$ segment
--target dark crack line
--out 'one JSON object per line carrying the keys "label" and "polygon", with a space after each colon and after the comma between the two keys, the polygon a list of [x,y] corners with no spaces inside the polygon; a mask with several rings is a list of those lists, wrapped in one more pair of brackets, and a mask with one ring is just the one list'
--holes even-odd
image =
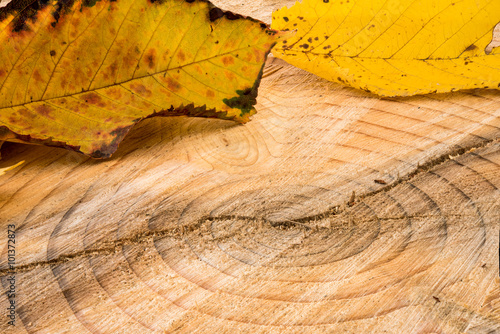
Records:
{"label": "dark crack line", "polygon": [[[62,264],[71,261],[95,256],[110,255],[120,252],[123,246],[132,245],[139,245],[153,238],[162,238],[169,237],[174,238],[180,241],[189,233],[197,231],[199,235],[206,233],[200,230],[201,225],[207,222],[230,220],[244,220],[255,223],[261,230],[266,225],[275,229],[284,230],[294,228],[298,228],[314,232],[319,232],[323,230],[331,230],[336,228],[321,226],[317,224],[313,225],[307,225],[296,220],[287,220],[283,222],[279,222],[269,221],[263,218],[250,217],[233,215],[228,216],[208,217],[202,217],[196,223],[159,231],[151,231],[138,234],[131,237],[104,243],[102,247],[88,249],[70,254],[62,255],[52,260],[40,261],[18,266],[13,269],[4,269],[0,270],[0,277],[10,274],[25,272],[38,268]],[[378,217],[374,219],[357,219],[354,224],[375,222],[379,220],[383,221],[394,220],[420,219],[433,218],[441,218],[444,216],[438,215],[418,215],[406,216],[385,217]],[[241,228],[236,230],[232,233],[228,233],[223,236],[211,239],[210,242],[217,242],[226,240],[232,238],[237,235]],[[455,217],[472,217],[475,215],[460,215],[445,215]],[[312,218],[309,223],[318,221]],[[328,215],[321,218],[328,219]]]}
{"label": "dark crack line", "polygon": [[151,238],[158,237],[166,237],[173,236],[171,237],[179,236],[184,229],[181,227],[174,228],[160,231],[151,231],[135,235],[128,238],[119,239],[115,241],[106,243],[102,247],[89,249],[70,254],[60,256],[54,259],[45,261],[40,261],[18,266],[13,269],[4,269],[0,270],[0,276],[1,276],[11,273],[25,272],[39,267],[43,267],[60,264],[77,259],[89,257],[116,253],[120,251],[122,246],[136,244],[140,244]]}
{"label": "dark crack line", "polygon": [[432,169],[439,166],[444,164],[451,160],[455,160],[461,157],[466,154],[478,149],[484,148],[495,144],[500,143],[500,136],[499,138],[486,140],[479,144],[462,147],[446,152],[438,157],[430,160],[423,164],[417,166],[417,168],[405,176],[401,177],[397,180],[390,184],[386,186],[371,192],[366,193],[356,198],[356,200],[368,198],[372,197],[381,192],[386,192],[394,188],[400,184],[407,182],[413,179],[422,174],[426,173]]}

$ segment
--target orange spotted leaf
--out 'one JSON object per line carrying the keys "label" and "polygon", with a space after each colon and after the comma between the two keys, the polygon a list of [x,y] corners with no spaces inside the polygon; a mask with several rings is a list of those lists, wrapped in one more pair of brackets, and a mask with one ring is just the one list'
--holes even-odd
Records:
{"label": "orange spotted leaf", "polygon": [[133,125],[146,117],[180,115],[210,117],[246,122],[255,111],[256,96],[266,56],[280,35],[261,22],[222,10],[203,0],[14,0],[0,11],[0,140],[36,143],[68,148],[98,158],[109,157]]}

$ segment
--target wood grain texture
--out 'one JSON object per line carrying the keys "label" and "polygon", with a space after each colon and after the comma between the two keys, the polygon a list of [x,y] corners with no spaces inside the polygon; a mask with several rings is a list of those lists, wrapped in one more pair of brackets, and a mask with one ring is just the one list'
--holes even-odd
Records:
{"label": "wood grain texture", "polygon": [[[500,92],[486,90],[385,100],[320,79],[271,57],[266,66],[253,122],[243,125],[217,120],[178,118],[148,119],[133,130],[111,160],[97,161],[61,149],[5,143],[0,168],[25,159],[26,163],[0,178],[0,282],[7,289],[7,224],[16,224],[16,253],[17,323],[13,329],[2,316],[1,333],[483,333],[500,333],[499,239],[500,203]],[[0,295],[0,310],[8,308],[6,294]]]}

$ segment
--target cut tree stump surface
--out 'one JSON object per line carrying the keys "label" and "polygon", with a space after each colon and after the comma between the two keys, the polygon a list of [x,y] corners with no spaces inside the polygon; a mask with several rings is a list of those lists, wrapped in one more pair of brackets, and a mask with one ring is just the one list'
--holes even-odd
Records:
{"label": "cut tree stump surface", "polygon": [[[7,325],[8,296],[0,295],[0,332],[5,333],[459,333],[500,333],[499,226],[500,214],[500,92],[492,89],[405,98],[383,99],[326,81],[271,57],[267,63],[258,98],[257,115],[245,126],[226,121],[177,117],[148,119],[135,127],[110,160],[97,161],[61,149],[5,143],[0,168],[25,159],[24,164],[0,178],[0,279],[4,290],[8,288],[7,224],[16,224],[16,327]],[[292,1],[259,1],[252,4],[220,2],[219,6],[270,21],[270,11]]]}

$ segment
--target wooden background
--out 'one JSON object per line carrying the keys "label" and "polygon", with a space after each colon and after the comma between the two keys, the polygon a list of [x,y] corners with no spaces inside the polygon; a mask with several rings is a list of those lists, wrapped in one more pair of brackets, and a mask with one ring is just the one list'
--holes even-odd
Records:
{"label": "wooden background", "polygon": [[[174,117],[149,119],[133,130],[111,160],[97,161],[60,149],[5,143],[0,168],[25,159],[24,165],[0,177],[0,281],[7,290],[7,224],[16,224],[16,327],[8,326],[6,294],[0,294],[0,333],[452,333],[500,333],[499,229],[500,213],[500,91],[484,90],[386,100],[326,81],[271,57],[266,65],[257,106],[258,114],[245,126],[226,121]],[[270,22],[271,10],[294,2],[281,0],[219,1],[217,5]]]}

